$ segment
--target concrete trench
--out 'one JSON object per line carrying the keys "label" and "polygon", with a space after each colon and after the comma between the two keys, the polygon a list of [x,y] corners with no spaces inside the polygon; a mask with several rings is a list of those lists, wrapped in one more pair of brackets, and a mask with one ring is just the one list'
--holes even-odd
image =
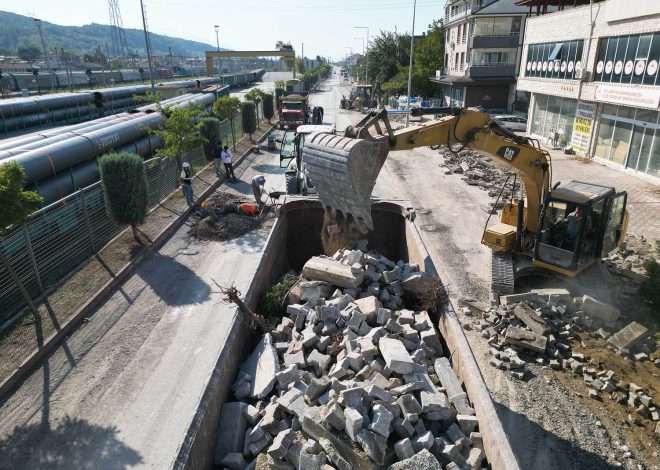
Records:
{"label": "concrete trench", "polygon": [[[323,216],[323,210],[318,199],[296,197],[285,200],[280,215],[270,232],[259,265],[248,290],[244,294],[246,303],[252,308],[256,307],[259,296],[270,288],[283,274],[292,269],[298,272],[309,258],[322,253],[320,236]],[[230,389],[240,365],[252,351],[259,337],[238,317],[231,326],[230,339],[225,345],[173,466],[176,469],[214,469],[213,458],[222,404],[229,398]],[[488,462],[493,469],[517,470],[519,467],[495,410],[493,402],[452,305],[448,304],[443,315],[432,319],[440,334],[444,349],[476,412]],[[437,274],[435,266],[419,234],[417,226],[405,217],[406,207],[399,201],[382,201],[372,202],[372,213],[375,229],[368,238],[369,246],[390,259],[401,259],[410,263],[417,263],[424,272]]]}

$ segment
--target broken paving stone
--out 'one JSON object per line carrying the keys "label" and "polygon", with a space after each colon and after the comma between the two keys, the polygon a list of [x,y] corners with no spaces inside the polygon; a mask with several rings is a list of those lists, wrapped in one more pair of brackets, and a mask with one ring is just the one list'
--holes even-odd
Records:
{"label": "broken paving stone", "polygon": [[393,464],[388,467],[388,470],[442,470],[442,466],[435,456],[425,449],[409,458]]}
{"label": "broken paving stone", "polygon": [[463,392],[463,390],[458,379],[447,358],[441,357],[434,362],[434,370],[446,392],[449,397]]}
{"label": "broken paving stone", "polygon": [[268,333],[261,338],[256,347],[248,359],[243,365],[241,370],[253,378],[251,383],[250,396],[256,399],[264,398],[272,389],[276,379],[276,375],[279,371],[279,363],[278,356],[273,344],[271,335]]}
{"label": "broken paving stone", "polygon": [[351,288],[357,288],[364,281],[364,270],[354,273],[350,266],[345,265],[338,261],[329,258],[313,257],[303,266],[302,274],[304,278],[315,280],[324,281],[340,287]]}
{"label": "broken paving stone", "polygon": [[547,337],[517,327],[509,326],[505,338],[504,343],[509,344],[530,350],[539,353],[544,353],[547,345]]}
{"label": "broken paving stone", "polygon": [[401,342],[397,339],[382,337],[379,341],[379,349],[387,367],[392,371],[402,374],[409,374],[413,372],[414,367],[414,362]]}
{"label": "broken paving stone", "polygon": [[638,323],[633,321],[625,327],[620,330],[608,338],[607,343],[620,351],[625,349],[630,350],[648,334],[648,329]]}
{"label": "broken paving stone", "polygon": [[595,316],[607,322],[614,322],[620,317],[620,310],[614,306],[601,302],[590,296],[584,295],[582,299],[581,310],[588,314]]}
{"label": "broken paving stone", "polygon": [[520,303],[514,308],[513,313],[520,320],[531,330],[535,333],[540,335],[544,335],[548,333],[549,329],[544,320],[530,307],[524,303]]}

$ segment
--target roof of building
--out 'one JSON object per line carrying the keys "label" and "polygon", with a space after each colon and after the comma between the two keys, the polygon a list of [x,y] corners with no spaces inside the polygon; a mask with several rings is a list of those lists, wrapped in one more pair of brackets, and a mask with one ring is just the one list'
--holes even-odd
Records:
{"label": "roof of building", "polygon": [[[590,0],[515,0],[515,4],[521,6],[525,6],[525,7],[541,5],[565,7],[563,6],[571,6],[588,5],[590,2]],[[593,0],[594,4],[595,3],[605,0]]]}
{"label": "roof of building", "polygon": [[495,0],[495,1],[487,4],[479,8],[473,9],[471,14],[477,16],[504,15],[509,15],[524,14],[528,13],[528,8],[525,6],[517,6],[521,0]]}

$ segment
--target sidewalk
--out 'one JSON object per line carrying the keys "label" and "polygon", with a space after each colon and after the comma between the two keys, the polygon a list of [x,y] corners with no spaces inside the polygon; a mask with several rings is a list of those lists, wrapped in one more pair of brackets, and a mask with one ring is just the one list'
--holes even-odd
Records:
{"label": "sidewalk", "polygon": [[593,160],[564,154],[561,150],[549,150],[553,165],[553,184],[559,181],[566,183],[572,180],[588,182],[614,187],[617,192],[624,191],[628,193],[627,206],[630,216],[628,231],[645,237],[652,243],[660,238],[660,183],[654,184],[621,170],[612,168]]}
{"label": "sidewalk", "polygon": [[[43,301],[36,305],[39,315],[36,319],[29,312],[0,336],[0,386],[35,354],[44,348],[52,337],[65,328],[83,306],[145,250],[147,246],[141,247],[135,244],[130,229],[126,229],[96,254],[78,268],[69,278],[47,295]],[[147,221],[138,228],[150,240],[155,240],[174,223],[188,208],[179,188],[148,214]],[[217,181],[212,164],[209,164],[195,175],[193,186],[195,197],[199,196]],[[247,137],[236,143],[235,155],[240,156],[245,154],[252,145]],[[271,127],[267,121],[263,121],[253,136],[256,141],[268,132]]]}

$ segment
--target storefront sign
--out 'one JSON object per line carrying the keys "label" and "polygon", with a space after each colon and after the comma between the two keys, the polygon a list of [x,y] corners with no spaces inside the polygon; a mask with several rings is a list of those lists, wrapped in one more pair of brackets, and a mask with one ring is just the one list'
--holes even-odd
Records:
{"label": "storefront sign", "polygon": [[660,89],[643,89],[601,84],[597,84],[594,88],[594,100],[625,105],[635,107],[635,106],[654,109],[660,104]]}
{"label": "storefront sign", "polygon": [[594,104],[582,102],[579,102],[577,105],[571,140],[571,146],[579,152],[586,153],[589,147],[596,107]]}

